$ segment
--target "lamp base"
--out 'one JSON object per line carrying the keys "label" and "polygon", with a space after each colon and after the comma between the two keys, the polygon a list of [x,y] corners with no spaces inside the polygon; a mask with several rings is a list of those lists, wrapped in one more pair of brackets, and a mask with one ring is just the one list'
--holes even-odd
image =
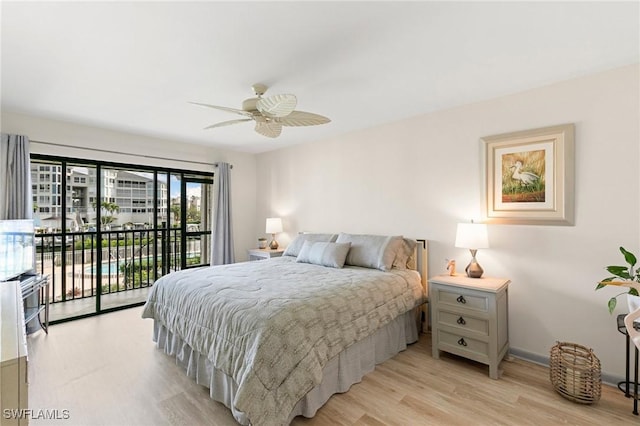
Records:
{"label": "lamp base", "polygon": [[278,243],[275,239],[275,235],[272,235],[272,239],[269,245],[269,248],[273,250],[274,250],[278,249],[279,245]]}
{"label": "lamp base", "polygon": [[470,278],[481,278],[484,272],[482,268],[477,261],[475,256],[476,256],[477,249],[470,249],[471,255],[472,253],[472,258],[470,262],[465,269],[466,274]]}

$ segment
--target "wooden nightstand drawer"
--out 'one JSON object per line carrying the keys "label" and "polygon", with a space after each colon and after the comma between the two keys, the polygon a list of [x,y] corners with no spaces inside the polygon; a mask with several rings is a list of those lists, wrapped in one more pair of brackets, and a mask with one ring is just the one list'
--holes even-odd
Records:
{"label": "wooden nightstand drawer", "polygon": [[440,289],[435,293],[438,300],[441,305],[448,305],[460,308],[475,310],[484,312],[488,312],[489,306],[488,297],[484,295],[468,290],[461,289],[460,291],[453,291]]}
{"label": "wooden nightstand drawer", "polygon": [[438,347],[443,350],[453,353],[455,353],[480,361],[488,357],[489,353],[488,343],[480,340],[475,339],[465,336],[448,332],[443,330],[438,330]]}
{"label": "wooden nightstand drawer", "polygon": [[479,333],[485,335],[489,335],[489,324],[488,320],[475,318],[471,316],[463,314],[449,312],[441,310],[436,314],[437,318],[437,322],[442,325],[459,328],[462,330],[467,330]]}

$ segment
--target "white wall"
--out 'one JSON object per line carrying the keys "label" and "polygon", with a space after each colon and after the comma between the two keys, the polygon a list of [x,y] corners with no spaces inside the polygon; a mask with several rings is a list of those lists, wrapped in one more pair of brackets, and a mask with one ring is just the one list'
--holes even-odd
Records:
{"label": "white wall", "polygon": [[[256,201],[256,189],[255,156],[251,154],[236,153],[177,141],[165,140],[117,132],[59,121],[45,119],[6,112],[2,112],[1,132],[27,135],[31,141],[31,151],[35,153],[107,161],[157,166],[198,171],[216,172],[212,164],[216,162],[226,162],[233,164],[232,175],[232,201],[234,228],[235,252],[237,260],[247,260],[246,249],[256,245],[254,226]],[[78,148],[73,148],[41,144],[36,141],[72,146]],[[209,165],[188,163],[188,161],[209,163]],[[161,160],[145,156],[165,158],[177,160]],[[117,154],[95,150],[117,151]]]}
{"label": "white wall", "polygon": [[624,263],[617,246],[622,245],[640,255],[640,131],[639,66],[634,65],[488,101],[425,115],[356,132],[323,142],[297,146],[259,155],[257,160],[258,184],[256,227],[263,230],[265,216],[282,216],[286,233],[278,238],[284,246],[297,231],[341,231],[357,233],[401,234],[430,239],[430,274],[445,272],[445,258],[455,258],[461,270],[469,260],[468,251],[453,247],[457,222],[480,217],[480,137],[565,123],[576,123],[575,226],[493,225],[489,227],[490,249],[480,250],[478,257],[487,275],[510,277],[510,341],[512,348],[538,358],[547,357],[556,340],[573,342],[592,347],[602,363],[603,374],[624,376],[624,338],[616,331],[615,318],[608,313],[605,302],[617,291],[609,288],[594,292],[596,282],[607,275],[603,266]]}

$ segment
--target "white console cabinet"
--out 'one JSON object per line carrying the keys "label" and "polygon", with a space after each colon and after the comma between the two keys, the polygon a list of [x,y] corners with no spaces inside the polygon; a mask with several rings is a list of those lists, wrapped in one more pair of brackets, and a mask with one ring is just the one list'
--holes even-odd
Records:
{"label": "white console cabinet", "polygon": [[5,416],[6,412],[20,413],[20,410],[26,410],[28,406],[27,348],[25,329],[25,319],[20,281],[0,282],[0,340],[2,344],[0,350],[0,413],[2,425],[28,425],[28,417],[20,418],[20,416]]}

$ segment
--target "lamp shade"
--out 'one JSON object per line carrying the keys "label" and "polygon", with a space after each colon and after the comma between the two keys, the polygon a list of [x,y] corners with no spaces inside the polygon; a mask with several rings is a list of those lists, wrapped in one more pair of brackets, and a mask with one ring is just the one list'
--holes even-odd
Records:
{"label": "lamp shade", "polygon": [[278,233],[283,231],[282,223],[281,218],[267,218],[266,221],[266,233],[273,234]]}
{"label": "lamp shade", "polygon": [[487,228],[486,224],[466,223],[458,223],[457,228],[455,247],[472,249],[489,248]]}

